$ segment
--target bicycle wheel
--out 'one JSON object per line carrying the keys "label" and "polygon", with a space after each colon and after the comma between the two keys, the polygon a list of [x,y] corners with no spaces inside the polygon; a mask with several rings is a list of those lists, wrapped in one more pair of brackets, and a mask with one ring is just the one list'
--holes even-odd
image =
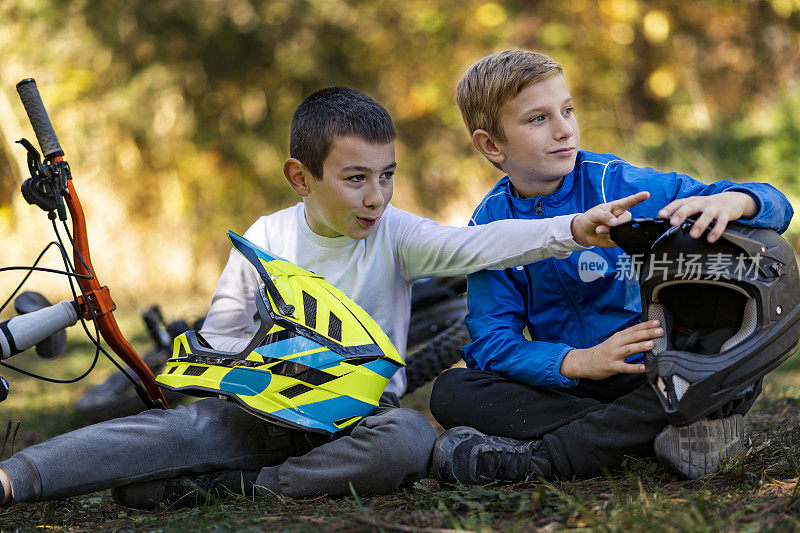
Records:
{"label": "bicycle wheel", "polygon": [[414,310],[411,315],[409,326],[407,341],[409,347],[417,346],[435,337],[457,323],[462,322],[467,314],[467,301],[466,296],[453,296],[448,299],[436,302],[424,308]]}
{"label": "bicycle wheel", "polygon": [[453,276],[453,277],[421,279],[413,282],[411,296],[411,310],[407,341],[407,345],[410,349],[427,341],[463,319],[467,315],[466,276]]}
{"label": "bicycle wheel", "polygon": [[405,394],[409,394],[429,381],[435,379],[438,375],[461,359],[461,348],[471,340],[464,320],[460,320],[439,334],[418,350],[408,355],[406,362],[406,372],[407,388]]}

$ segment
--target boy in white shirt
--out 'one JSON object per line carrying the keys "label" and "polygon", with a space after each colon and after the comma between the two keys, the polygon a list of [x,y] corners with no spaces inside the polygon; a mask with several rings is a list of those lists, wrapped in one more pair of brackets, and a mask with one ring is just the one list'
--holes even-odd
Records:
{"label": "boy in white shirt", "polygon": [[[647,192],[595,207],[580,215],[567,215],[546,220],[506,220],[482,226],[458,228],[440,225],[390,206],[395,168],[394,142],[396,135],[390,116],[378,103],[352,88],[326,88],[307,97],[295,112],[290,130],[290,158],[284,163],[284,175],[304,202],[261,218],[245,234],[246,238],[278,255],[320,275],[349,295],[375,319],[403,355],[410,313],[410,285],[416,278],[470,273],[485,268],[507,268],[550,257],[567,257],[571,251],[593,245],[615,246],[608,236],[609,228],[630,218],[627,208],[647,198]],[[350,486],[360,494],[390,492],[425,475],[436,436],[426,417],[415,411],[397,408],[397,398],[405,389],[405,375],[399,371],[392,379],[377,411],[335,438],[274,425],[216,397],[168,410],[155,410],[82,428],[26,449],[0,463],[1,503],[50,499],[115,487],[114,497],[122,505],[149,509],[160,504],[201,505],[210,495],[273,493],[292,497],[350,494]],[[261,283],[254,268],[234,251],[222,274],[201,334],[218,350],[233,351],[241,347],[255,323],[254,289]]]}

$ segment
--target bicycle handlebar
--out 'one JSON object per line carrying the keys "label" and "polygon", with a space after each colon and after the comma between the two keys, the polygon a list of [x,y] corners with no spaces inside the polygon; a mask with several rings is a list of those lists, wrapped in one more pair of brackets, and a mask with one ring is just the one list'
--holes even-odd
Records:
{"label": "bicycle handlebar", "polygon": [[155,383],[155,377],[148,366],[130,345],[121,332],[113,315],[113,311],[116,307],[108,293],[107,287],[101,286],[91,262],[85,219],[81,204],[73,185],[68,166],[62,157],[64,155],[51,124],[35,82],[31,77],[19,82],[16,87],[27,113],[45,158],[49,163],[46,175],[58,175],[66,182],[63,194],[73,225],[75,269],[80,276],[78,282],[86,296],[86,304],[90,307],[88,314],[95,322],[101,335],[115,353],[139,376],[146,391],[141,394],[151,407],[169,408],[163,393]]}
{"label": "bicycle handlebar", "polygon": [[43,153],[45,160],[50,160],[55,157],[63,156],[64,153],[60,145],[45,108],[36,84],[35,80],[31,78],[27,78],[17,83],[16,88],[28,116],[33,129]]}
{"label": "bicycle handlebar", "polygon": [[76,324],[79,318],[78,306],[73,302],[63,301],[56,304],[0,322],[0,359],[5,359],[24,351],[50,336],[57,331]]}

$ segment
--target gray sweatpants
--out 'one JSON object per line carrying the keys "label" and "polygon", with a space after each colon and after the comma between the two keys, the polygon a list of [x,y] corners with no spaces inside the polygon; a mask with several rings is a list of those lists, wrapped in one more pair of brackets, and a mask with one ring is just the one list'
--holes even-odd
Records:
{"label": "gray sweatpants", "polygon": [[223,400],[209,398],[168,410],[153,409],[140,414],[87,426],[22,450],[0,464],[11,480],[14,502],[54,499],[92,492],[140,481],[224,469],[261,470],[256,484],[276,493],[292,497],[302,497],[320,494],[341,495],[350,493],[350,482],[358,494],[393,492],[403,485],[425,476],[436,435],[427,418],[413,410],[381,406],[374,414],[363,419],[347,434],[333,440],[324,436],[282,428],[264,421]]}

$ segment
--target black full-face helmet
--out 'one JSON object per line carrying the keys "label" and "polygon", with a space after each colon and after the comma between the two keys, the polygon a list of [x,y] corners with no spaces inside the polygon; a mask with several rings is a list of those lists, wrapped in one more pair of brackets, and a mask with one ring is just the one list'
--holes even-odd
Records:
{"label": "black full-face helmet", "polygon": [[795,352],[800,340],[800,280],[793,250],[775,231],[730,223],[718,241],[710,244],[705,237],[694,240],[689,234],[693,221],[689,220],[680,227],[671,227],[666,219],[637,219],[612,229],[611,237],[626,253],[640,284],[643,320],[660,320],[666,335],[655,340],[653,349],[645,354],[646,373],[672,425],[687,425],[703,417],[727,416],[735,409],[752,403],[758,395],[763,377]]}

